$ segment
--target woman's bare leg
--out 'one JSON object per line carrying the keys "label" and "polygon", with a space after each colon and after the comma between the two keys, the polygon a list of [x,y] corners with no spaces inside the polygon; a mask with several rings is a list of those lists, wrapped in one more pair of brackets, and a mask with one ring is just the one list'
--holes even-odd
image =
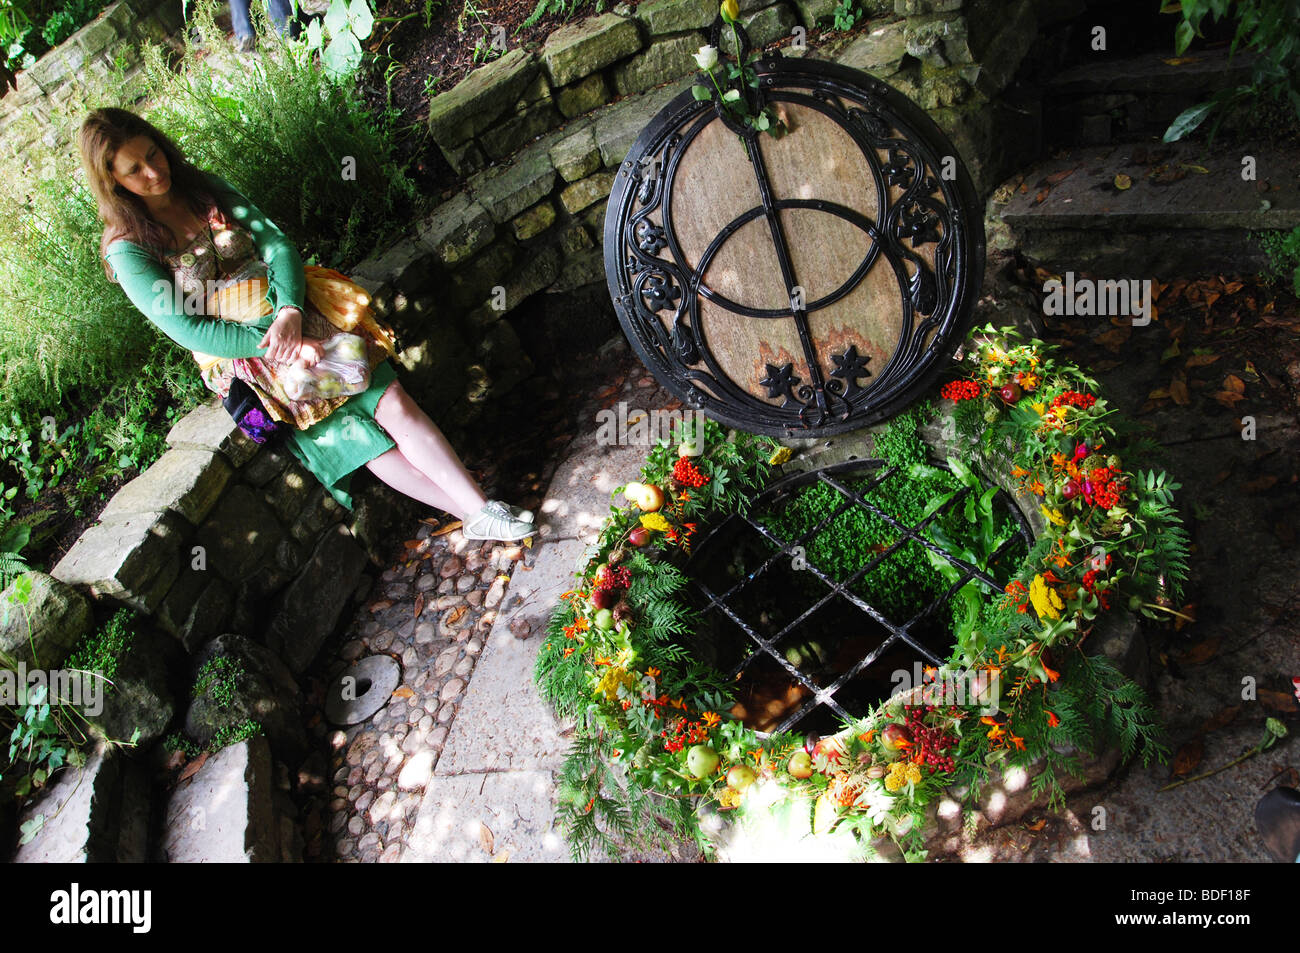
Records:
{"label": "woman's bare leg", "polygon": [[366,466],[384,483],[407,496],[449,513],[463,521],[469,513],[462,511],[458,504],[410,463],[396,447],[367,462]]}
{"label": "woman's bare leg", "polygon": [[455,508],[434,504],[462,518],[477,512],[486,503],[486,497],[437,426],[406,392],[398,381],[394,381],[381,397],[376,407],[375,419],[393,439],[405,460],[452,503]]}

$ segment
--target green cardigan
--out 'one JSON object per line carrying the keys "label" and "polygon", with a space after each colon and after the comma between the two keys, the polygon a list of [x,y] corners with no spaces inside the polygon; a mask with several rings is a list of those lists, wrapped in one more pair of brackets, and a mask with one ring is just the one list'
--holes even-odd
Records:
{"label": "green cardigan", "polygon": [[[224,358],[265,356],[267,349],[257,347],[281,307],[292,305],[302,309],[305,298],[305,279],[301,260],[297,251],[280,230],[248,199],[221,177],[209,174],[212,190],[238,223],[251,232],[260,258],[266,263],[269,288],[266,300],[271,303],[272,311],[257,321],[245,324],[216,320],[175,310],[177,301],[172,273],[148,249],[123,239],[114,240],[107,248],[105,257],[127,296],[142,313],[171,339],[187,349],[211,356]],[[167,286],[166,296],[160,294],[159,281]]]}

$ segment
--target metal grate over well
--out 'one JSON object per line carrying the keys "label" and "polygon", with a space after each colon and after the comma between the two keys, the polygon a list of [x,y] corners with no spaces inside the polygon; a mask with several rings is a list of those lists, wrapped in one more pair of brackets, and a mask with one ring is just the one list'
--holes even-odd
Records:
{"label": "metal grate over well", "polygon": [[[712,634],[707,645],[696,646],[715,656],[708,660],[740,684],[736,713],[759,731],[835,731],[840,720],[860,716],[895,689],[893,673],[923,665],[939,666],[950,656],[952,639],[940,609],[973,578],[995,596],[1003,589],[988,572],[957,558],[921,533],[951,508],[962,505],[971,490],[966,487],[915,526],[906,526],[865,497],[888,481],[908,477],[880,460],[854,460],[817,470],[783,477],[758,496],[747,515],[733,513],[700,540],[686,569],[693,593]],[[913,542],[937,554],[961,573],[958,581],[907,619],[894,619],[852,590],[897,550]],[[802,556],[808,543],[848,509],[863,507],[898,530],[898,540],[881,549],[849,576],[838,582]],[[842,505],[796,539],[780,539],[759,518],[818,480],[842,495]],[[994,554],[989,568],[1003,566],[1021,542],[1030,547],[1034,539],[1023,516],[1004,490],[996,497],[1015,519],[1018,530]],[[817,643],[830,661],[818,666],[791,662],[791,651]],[[743,562],[744,573],[737,581],[717,570],[721,560]],[[821,583],[818,594],[807,597],[808,584],[793,585],[796,572]],[[755,697],[767,697],[767,710],[755,711]],[[864,477],[870,480],[856,491],[852,486]]]}

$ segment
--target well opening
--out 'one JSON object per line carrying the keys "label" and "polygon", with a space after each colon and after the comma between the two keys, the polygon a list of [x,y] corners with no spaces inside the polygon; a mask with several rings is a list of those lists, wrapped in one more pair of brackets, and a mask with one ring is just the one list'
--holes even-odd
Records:
{"label": "well opening", "polygon": [[943,467],[926,466],[904,470],[879,460],[855,460],[779,479],[755,499],[747,514],[731,514],[699,542],[686,568],[691,596],[701,620],[689,648],[736,683],[733,715],[758,732],[831,734],[847,719],[861,717],[902,687],[917,684],[924,666],[941,666],[951,655],[953,620],[1000,596],[1034,541],[1023,515],[1004,491],[987,487],[981,494]]}

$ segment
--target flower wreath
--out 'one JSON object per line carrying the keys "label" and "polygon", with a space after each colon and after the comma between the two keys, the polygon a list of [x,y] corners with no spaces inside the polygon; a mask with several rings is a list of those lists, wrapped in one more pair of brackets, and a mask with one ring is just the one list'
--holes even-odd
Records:
{"label": "flower wreath", "polygon": [[[536,665],[537,684],[561,714],[578,720],[573,747],[562,773],[559,817],[577,859],[666,828],[695,835],[706,852],[716,846],[700,822],[710,811],[737,817],[780,810],[797,812],[815,835],[850,836],[869,852],[880,837],[892,839],[909,859],[924,859],[937,803],[943,794],[973,804],[995,768],[1036,766],[1035,794],[1046,791],[1053,809],[1064,803],[1060,772],[1080,773],[1080,755],[1116,747],[1127,757],[1165,760],[1154,715],[1141,690],[1103,656],[1085,656],[1080,647],[1099,615],[1120,606],[1152,618],[1171,617],[1186,573],[1188,539],[1171,499],[1179,484],[1132,464],[1156,450],[1097,395],[1097,383],[1041,343],[987,327],[972,339],[958,365],[961,376],[941,387],[937,418],[987,474],[1000,474],[1043,518],[1037,541],[1004,592],[960,632],[948,664],[924,673],[935,686],[960,673],[978,673],[975,705],[949,705],[924,685],[896,695],[831,737],[762,736],[727,715],[730,692],[720,673],[692,658],[681,639],[692,631],[693,616],[681,593],[686,577],[674,561],[709,517],[744,509],[791,451],[768,438],[732,432],[707,419],[701,434],[685,426],[679,447],[662,440],[650,453],[639,481],[618,489],[632,504],[613,507],[573,589],[562,594]],[[877,452],[915,436],[928,408],[898,416],[876,441]],[[995,706],[990,696],[1001,678],[1011,683]]]}

